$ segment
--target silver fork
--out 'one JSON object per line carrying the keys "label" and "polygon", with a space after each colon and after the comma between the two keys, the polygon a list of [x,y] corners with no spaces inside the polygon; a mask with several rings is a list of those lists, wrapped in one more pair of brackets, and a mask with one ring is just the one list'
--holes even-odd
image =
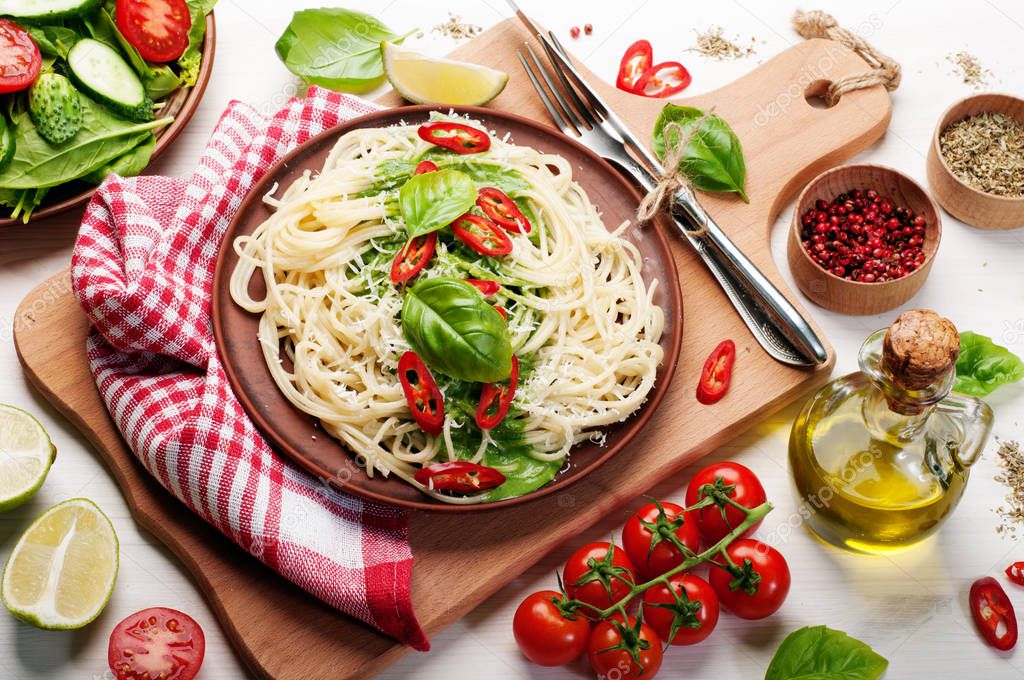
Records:
{"label": "silver fork", "polygon": [[[674,196],[672,212],[676,225],[719,283],[745,323],[766,352],[778,361],[792,365],[809,366],[824,363],[827,359],[825,348],[811,327],[796,309],[724,233],[703,209],[690,189],[684,188]],[[646,191],[650,191],[661,173],[660,163],[632,134],[611,110],[589,86],[571,62],[555,36],[542,32],[509,2],[539,40],[551,63],[554,79],[543,66],[531,46],[527,43],[519,53],[519,58],[530,80],[555,123],[564,134],[573,137],[630,175]],[[696,235],[702,228],[704,236]]]}

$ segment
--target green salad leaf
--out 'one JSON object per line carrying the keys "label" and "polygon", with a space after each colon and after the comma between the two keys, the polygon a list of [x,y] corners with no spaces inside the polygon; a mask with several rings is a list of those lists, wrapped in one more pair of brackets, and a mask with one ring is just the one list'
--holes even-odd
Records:
{"label": "green salad leaf", "polygon": [[399,208],[410,238],[423,235],[444,228],[475,205],[477,191],[473,180],[464,173],[449,168],[413,176],[402,187],[399,192]]}
{"label": "green salad leaf", "polygon": [[147,166],[152,156],[156,143],[156,137],[151,132],[140,144],[114,159],[105,165],[85,175],[82,179],[87,182],[98,185],[105,179],[108,174],[116,174],[122,177],[131,177],[140,174]]}
{"label": "green salad leaf", "polygon": [[191,87],[196,84],[201,63],[202,45],[206,27],[206,15],[213,10],[217,0],[185,0],[190,12],[191,26],[189,33],[189,44],[177,63],[180,71],[180,78],[183,85]]}
{"label": "green salad leaf", "polygon": [[[665,159],[667,147],[681,143],[689,136],[689,141],[679,168],[695,188],[710,192],[736,192],[744,201],[750,202],[744,190],[746,167],[741,143],[726,121],[716,114],[706,115],[705,111],[696,108],[667,104],[662,110],[655,124],[653,135],[653,149],[660,159]],[[666,130],[670,123],[679,124],[681,131],[671,127]],[[696,132],[692,131],[699,122],[700,128]]]}
{"label": "green salad leaf", "polygon": [[27,31],[36,43],[43,55],[66,60],[68,52],[81,36],[74,30],[67,27],[55,25],[46,25],[36,26],[27,23],[23,28]]}
{"label": "green salad leaf", "polygon": [[823,626],[801,628],[789,634],[781,644],[773,657],[765,674],[765,680],[877,680],[887,668],[889,661],[872,650],[870,646],[849,636],[843,632]]}
{"label": "green salad leaf", "polygon": [[1024,361],[1006,348],[994,343],[991,338],[969,331],[965,331],[960,334],[960,352],[956,364],[956,375],[954,391],[977,397],[985,397],[1003,385],[1020,381],[1024,376]]}
{"label": "green salad leaf", "polygon": [[507,379],[511,371],[512,346],[509,331],[504,319],[473,286],[461,279],[437,277],[421,281],[406,292],[401,315],[403,334],[414,350],[429,367],[455,379],[473,382],[491,383]]}

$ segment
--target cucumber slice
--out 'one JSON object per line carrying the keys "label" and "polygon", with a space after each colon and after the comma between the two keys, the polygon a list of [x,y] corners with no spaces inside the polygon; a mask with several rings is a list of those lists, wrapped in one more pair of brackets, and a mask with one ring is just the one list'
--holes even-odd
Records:
{"label": "cucumber slice", "polygon": [[92,11],[100,4],[100,0],[0,0],[0,15],[8,16],[30,21],[41,20],[48,20],[81,16]]}
{"label": "cucumber slice", "polygon": [[91,98],[107,106],[116,112],[130,119],[142,122],[152,120],[153,102],[148,96],[141,81],[125,59],[111,47],[97,40],[86,38],[77,42],[69,52],[67,60],[71,78],[78,87]]}

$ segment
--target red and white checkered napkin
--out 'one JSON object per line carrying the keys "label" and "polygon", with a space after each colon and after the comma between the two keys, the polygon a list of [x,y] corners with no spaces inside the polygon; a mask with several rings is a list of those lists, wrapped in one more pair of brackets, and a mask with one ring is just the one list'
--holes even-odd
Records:
{"label": "red and white checkered napkin", "polygon": [[313,88],[305,100],[293,100],[269,120],[248,106],[234,101],[222,116],[194,175],[188,181],[165,177],[109,178],[97,189],[83,220],[72,259],[73,289],[93,325],[88,341],[88,356],[98,388],[126,441],[144,466],[167,490],[239,545],[286,578],[335,607],[416,648],[426,650],[430,646],[413,613],[410,595],[411,559],[405,512],[340,494],[283,460],[262,438],[232,392],[214,345],[210,316],[213,270],[221,238],[244,196],[277,159],[311,137],[341,121],[375,110],[357,99]]}

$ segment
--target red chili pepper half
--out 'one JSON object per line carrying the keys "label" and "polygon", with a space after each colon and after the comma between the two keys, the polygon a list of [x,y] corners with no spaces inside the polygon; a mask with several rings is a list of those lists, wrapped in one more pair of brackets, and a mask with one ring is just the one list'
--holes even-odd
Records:
{"label": "red chili pepper half", "polygon": [[735,357],[735,343],[731,340],[725,340],[718,345],[708,357],[703,367],[696,393],[696,398],[700,403],[709,405],[717,402],[725,395],[730,385]]}
{"label": "red chili pepper half", "polygon": [[427,434],[437,436],[441,432],[444,422],[444,412],[443,397],[432,376],[420,357],[414,351],[408,351],[403,354],[398,363],[398,376],[409,408],[414,419]]}
{"label": "red chili pepper half", "polygon": [[640,80],[653,63],[653,50],[651,44],[646,40],[638,40],[628,47],[621,60],[616,85],[619,89],[633,93],[638,93],[637,86]]}
{"label": "red chili pepper half", "polygon": [[455,220],[451,225],[455,236],[465,243],[477,253],[489,256],[502,256],[511,253],[513,246],[511,239],[500,227],[491,221],[470,213],[466,213]]}
{"label": "red chili pepper half", "polygon": [[1012,564],[1006,568],[1005,572],[1008,578],[1014,583],[1020,585],[1024,585],[1024,561],[1019,561]]}
{"label": "red chili pepper half", "polygon": [[435,251],[437,240],[437,232],[432,232],[428,234],[412,238],[398,252],[393,261],[390,275],[392,282],[399,283],[409,280],[423,269],[433,256]]}
{"label": "red chili pepper half", "polygon": [[503,421],[508,412],[515,394],[518,381],[519,371],[518,358],[513,354],[511,371],[507,384],[487,383],[483,387],[475,416],[476,425],[483,430],[491,430]]}
{"label": "red chili pepper half", "polygon": [[491,145],[491,139],[486,133],[478,129],[464,124],[449,122],[435,122],[422,125],[418,128],[418,136],[425,141],[461,154],[470,154],[483,152],[489,149]]}
{"label": "red chili pepper half", "polygon": [[1018,634],[1017,624],[1012,604],[1000,584],[993,577],[983,577],[972,584],[969,596],[969,604],[977,629],[987,643],[997,649],[1005,651],[1013,648],[1017,642]]}
{"label": "red chili pepper half", "polygon": [[438,491],[449,491],[463,493],[471,493],[497,487],[504,483],[506,479],[502,473],[495,469],[474,463],[460,461],[435,464],[418,470],[414,475],[414,479],[421,484]]}
{"label": "red chili pepper half", "polygon": [[496,294],[500,289],[500,285],[498,282],[491,280],[482,280],[469,278],[465,281],[477,288],[484,296],[488,296]]}
{"label": "red chili pepper half", "polygon": [[438,166],[434,162],[427,160],[419,163],[416,167],[413,174],[418,175],[438,171]]}
{"label": "red chili pepper half", "polygon": [[491,220],[508,231],[516,233],[528,234],[532,230],[532,225],[513,200],[506,194],[497,188],[487,187],[480,190],[476,203]]}
{"label": "red chili pepper half", "polygon": [[682,91],[692,82],[692,78],[687,69],[681,64],[677,62],[663,62],[650,68],[642,75],[635,88],[635,92],[644,96],[662,98],[668,97]]}

